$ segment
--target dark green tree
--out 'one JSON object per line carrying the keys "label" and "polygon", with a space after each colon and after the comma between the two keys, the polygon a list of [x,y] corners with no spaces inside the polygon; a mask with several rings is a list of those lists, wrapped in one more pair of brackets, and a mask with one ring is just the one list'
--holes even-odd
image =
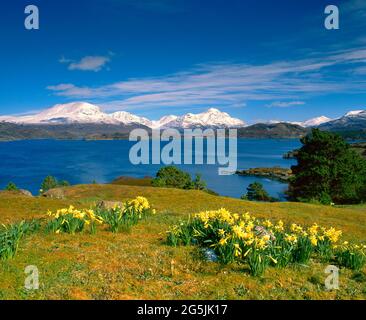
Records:
{"label": "dark green tree", "polygon": [[52,176],[47,176],[43,181],[41,185],[41,188],[42,192],[45,192],[49,190],[57,187],[58,186],[58,182],[56,178]]}
{"label": "dark green tree", "polygon": [[192,181],[190,175],[174,166],[168,166],[162,168],[157,172],[156,177],[152,181],[152,185],[158,187],[170,187],[182,189],[188,189],[192,186]]}
{"label": "dark green tree", "polygon": [[242,195],[241,199],[253,201],[267,201],[271,202],[276,200],[270,196],[264,188],[262,184],[258,182],[254,182],[248,186],[246,195]]}
{"label": "dark green tree", "polygon": [[51,189],[59,187],[63,187],[70,186],[70,184],[69,182],[64,180],[60,181],[58,181],[55,177],[51,176],[47,176],[43,181],[41,185],[41,192],[46,192]]}
{"label": "dark green tree", "polygon": [[5,188],[6,191],[17,191],[19,190],[17,186],[16,187],[15,183],[11,182],[9,182],[7,186]]}
{"label": "dark green tree", "polygon": [[344,203],[357,203],[366,200],[366,162],[358,153],[351,149],[350,145],[339,135],[314,129],[310,134],[301,139],[303,146],[296,155],[297,164],[291,168],[294,176],[290,181],[288,193],[290,199],[300,201],[311,201],[315,200],[325,204],[332,202],[341,204]]}

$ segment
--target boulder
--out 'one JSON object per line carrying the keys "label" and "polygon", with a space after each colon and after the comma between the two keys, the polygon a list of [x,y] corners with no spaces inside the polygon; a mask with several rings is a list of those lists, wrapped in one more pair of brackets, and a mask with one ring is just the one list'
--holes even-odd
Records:
{"label": "boulder", "polygon": [[65,198],[65,194],[63,189],[61,188],[54,188],[56,189],[51,189],[46,192],[42,193],[42,196],[49,198],[56,199],[63,199]]}
{"label": "boulder", "polygon": [[19,189],[18,192],[23,195],[30,197],[33,197],[32,193],[30,191],[23,189]]}
{"label": "boulder", "polygon": [[119,207],[123,208],[124,206],[122,202],[116,201],[109,201],[103,200],[97,203],[97,208],[101,209],[105,209],[108,210],[113,209],[117,207]]}

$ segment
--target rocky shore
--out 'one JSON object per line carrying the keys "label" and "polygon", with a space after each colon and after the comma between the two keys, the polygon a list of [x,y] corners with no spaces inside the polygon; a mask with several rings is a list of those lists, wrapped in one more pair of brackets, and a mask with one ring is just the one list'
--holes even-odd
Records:
{"label": "rocky shore", "polygon": [[242,170],[240,170],[236,171],[236,174],[244,176],[254,176],[267,178],[284,182],[288,182],[292,175],[292,173],[291,169],[278,167],[273,167],[267,168],[263,167],[261,168],[253,168]]}

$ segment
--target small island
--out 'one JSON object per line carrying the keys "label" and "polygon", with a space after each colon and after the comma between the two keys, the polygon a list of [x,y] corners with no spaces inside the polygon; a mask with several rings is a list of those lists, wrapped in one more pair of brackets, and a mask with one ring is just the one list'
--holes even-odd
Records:
{"label": "small island", "polygon": [[273,167],[265,168],[267,167],[263,167],[261,168],[253,168],[242,170],[238,170],[237,169],[236,174],[244,176],[253,176],[262,177],[270,179],[277,180],[283,182],[288,182],[288,180],[292,177],[292,173],[291,169],[279,167]]}

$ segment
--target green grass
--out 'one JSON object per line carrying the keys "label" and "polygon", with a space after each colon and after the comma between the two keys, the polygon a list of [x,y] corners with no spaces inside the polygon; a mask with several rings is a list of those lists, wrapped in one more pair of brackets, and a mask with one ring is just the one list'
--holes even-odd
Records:
{"label": "green grass", "polygon": [[[17,254],[13,259],[1,262],[0,275],[0,299],[366,299],[366,283],[365,270],[356,273],[347,269],[341,269],[340,278],[340,291],[328,291],[324,290],[325,265],[311,260],[309,267],[294,265],[285,269],[268,268],[261,279],[250,276],[247,267],[234,264],[226,266],[204,261],[200,258],[196,247],[170,247],[165,243],[166,237],[165,231],[173,224],[187,219],[188,215],[199,211],[224,207],[232,211],[243,212],[248,211],[255,216],[263,218],[281,219],[288,223],[292,222],[309,225],[315,222],[327,226],[332,226],[344,230],[344,240],[365,240],[366,230],[366,205],[337,207],[332,207],[298,203],[258,203],[223,197],[212,196],[201,191],[156,188],[140,186],[110,185],[82,185],[65,188],[66,197],[63,201],[36,197],[32,198],[9,192],[0,192],[0,223],[8,224],[30,219],[44,217],[48,209],[54,210],[71,205],[82,208],[89,208],[100,200],[113,200],[118,201],[131,199],[139,195],[146,197],[159,213],[142,221],[128,233],[113,233],[104,228],[100,228],[96,235],[84,234],[47,234],[41,231],[21,240]],[[40,276],[40,289],[30,293],[24,289],[24,270],[27,265],[37,265]]]}

